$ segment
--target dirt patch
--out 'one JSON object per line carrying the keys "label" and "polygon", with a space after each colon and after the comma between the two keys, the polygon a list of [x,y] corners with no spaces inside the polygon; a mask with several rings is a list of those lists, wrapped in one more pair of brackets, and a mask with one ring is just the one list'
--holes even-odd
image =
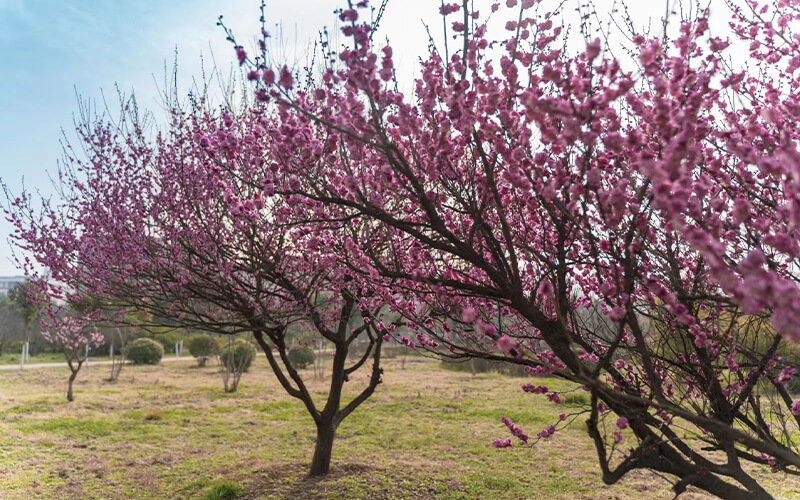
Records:
{"label": "dirt patch", "polygon": [[[332,467],[331,472],[322,478],[308,476],[308,464],[294,463],[271,466],[258,470],[256,474],[241,479],[251,481],[243,498],[253,500],[267,498],[322,500],[334,498],[342,498],[342,485],[356,480],[362,488],[370,493],[368,497],[372,500],[388,500],[398,498],[401,493],[403,498],[434,499],[438,497],[437,490],[427,486],[419,478],[401,470],[391,470],[363,463],[347,463]],[[451,492],[461,488],[455,482],[450,485]],[[392,485],[403,485],[401,491]]]}

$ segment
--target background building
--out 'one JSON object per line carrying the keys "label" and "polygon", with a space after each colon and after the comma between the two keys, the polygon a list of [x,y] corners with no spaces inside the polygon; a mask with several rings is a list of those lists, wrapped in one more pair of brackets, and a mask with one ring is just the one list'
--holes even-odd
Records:
{"label": "background building", "polygon": [[24,276],[0,276],[0,295],[8,295],[9,290],[21,283],[25,281],[26,277]]}

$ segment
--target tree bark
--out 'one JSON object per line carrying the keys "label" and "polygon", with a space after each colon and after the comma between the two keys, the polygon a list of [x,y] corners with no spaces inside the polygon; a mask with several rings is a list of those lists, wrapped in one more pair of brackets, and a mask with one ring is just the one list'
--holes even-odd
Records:
{"label": "tree bark", "polygon": [[317,436],[315,449],[310,471],[310,476],[323,476],[329,472],[336,429],[332,422],[321,422],[317,424]]}
{"label": "tree bark", "polygon": [[74,401],[73,384],[73,383],[77,376],[77,371],[73,371],[70,376],[69,378],[68,385],[67,400],[70,402]]}

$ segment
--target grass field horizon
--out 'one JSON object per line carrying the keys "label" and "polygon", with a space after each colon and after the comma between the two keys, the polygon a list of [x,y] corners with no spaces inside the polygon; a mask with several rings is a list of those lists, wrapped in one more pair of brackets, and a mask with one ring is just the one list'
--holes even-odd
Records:
{"label": "grass field horizon", "polygon": [[[521,393],[520,386],[529,382],[567,390],[571,386],[558,380],[450,371],[429,358],[409,357],[403,370],[399,359],[387,359],[384,381],[375,394],[339,426],[330,475],[318,480],[306,476],[315,440],[314,424],[300,403],[284,393],[262,357],[245,376],[237,394],[224,394],[216,366],[201,368],[182,361],[154,366],[126,366],[117,384],[106,381],[110,367],[101,365],[85,367],[76,381],[76,402],[67,403],[64,396],[68,370],[55,368],[0,372],[0,482],[3,499],[56,498],[129,499],[213,498],[219,489],[232,488],[246,499],[354,499],[434,498],[451,499],[555,498],[606,499],[674,498],[669,482],[652,472],[636,471],[614,486],[604,486],[582,416],[553,438],[528,447],[497,450],[490,445],[495,438],[509,435],[499,418],[504,414],[532,435],[558,420],[559,413],[572,411],[569,402],[582,402],[586,394],[579,390],[569,394],[564,405],[549,404],[544,397]],[[778,498],[800,498],[800,481],[795,477],[771,475],[766,468],[754,472],[770,492]],[[314,380],[311,371],[304,372],[313,394],[323,395],[328,380]],[[366,376],[357,374],[345,387],[350,395],[364,385]],[[695,491],[680,498],[712,498]]]}

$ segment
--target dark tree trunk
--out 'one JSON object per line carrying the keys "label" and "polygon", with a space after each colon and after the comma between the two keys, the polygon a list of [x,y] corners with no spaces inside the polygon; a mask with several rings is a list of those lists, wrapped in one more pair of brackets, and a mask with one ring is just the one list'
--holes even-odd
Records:
{"label": "dark tree trunk", "polygon": [[77,371],[73,371],[69,378],[68,385],[67,400],[70,402],[74,401],[73,384],[73,383],[77,376]]}
{"label": "dark tree trunk", "polygon": [[310,471],[310,476],[321,476],[327,474],[330,469],[331,459],[336,430],[332,423],[321,423],[317,423],[317,436],[315,449]]}

